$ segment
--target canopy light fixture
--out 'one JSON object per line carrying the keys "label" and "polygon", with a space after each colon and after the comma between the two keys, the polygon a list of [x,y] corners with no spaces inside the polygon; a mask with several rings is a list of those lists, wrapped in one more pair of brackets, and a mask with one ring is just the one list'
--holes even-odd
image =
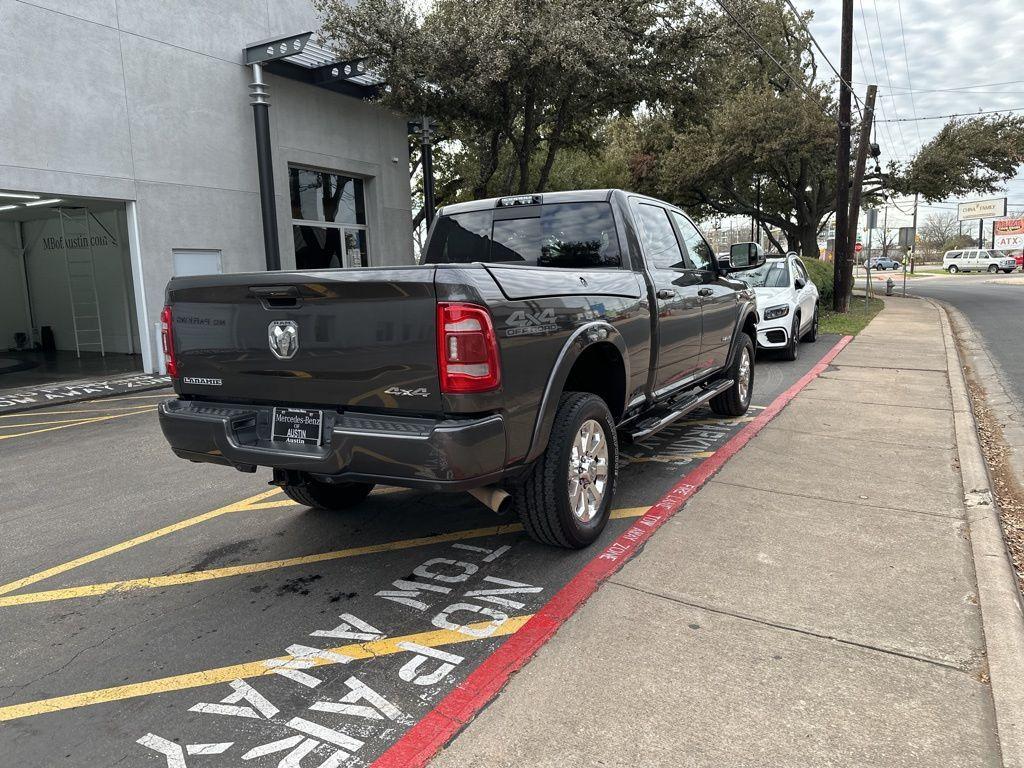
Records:
{"label": "canopy light fixture", "polygon": [[4,192],[0,192],[0,197],[5,198],[9,198],[31,200],[37,200],[41,197],[38,195],[22,193]]}
{"label": "canopy light fixture", "polygon": [[51,199],[36,200],[31,202],[27,202],[22,205],[27,206],[25,207],[36,206],[49,205],[55,203],[61,202],[62,198],[55,198]]}

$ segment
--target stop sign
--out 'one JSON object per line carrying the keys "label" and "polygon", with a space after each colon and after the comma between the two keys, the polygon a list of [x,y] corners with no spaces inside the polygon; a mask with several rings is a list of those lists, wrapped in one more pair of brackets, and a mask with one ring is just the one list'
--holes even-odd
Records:
{"label": "stop sign", "polygon": [[863,247],[861,243],[856,243],[855,245],[855,249],[854,249],[856,253],[860,253],[861,252]]}

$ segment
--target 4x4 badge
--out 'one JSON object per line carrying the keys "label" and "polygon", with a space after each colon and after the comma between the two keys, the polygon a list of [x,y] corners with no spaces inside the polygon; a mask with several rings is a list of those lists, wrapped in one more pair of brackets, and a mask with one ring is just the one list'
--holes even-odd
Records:
{"label": "4x4 badge", "polygon": [[268,341],[271,352],[279,359],[291,359],[297,351],[299,344],[297,323],[289,320],[276,320],[271,322],[268,328]]}

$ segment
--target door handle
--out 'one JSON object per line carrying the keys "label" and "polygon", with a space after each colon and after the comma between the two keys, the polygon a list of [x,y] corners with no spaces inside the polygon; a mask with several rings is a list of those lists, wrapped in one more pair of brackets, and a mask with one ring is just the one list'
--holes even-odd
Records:
{"label": "door handle", "polygon": [[658,299],[667,300],[674,298],[678,295],[675,290],[667,289],[661,289],[657,291],[656,295]]}
{"label": "door handle", "polygon": [[713,295],[713,291],[711,288],[703,287],[698,290],[698,295],[704,297],[711,296]]}

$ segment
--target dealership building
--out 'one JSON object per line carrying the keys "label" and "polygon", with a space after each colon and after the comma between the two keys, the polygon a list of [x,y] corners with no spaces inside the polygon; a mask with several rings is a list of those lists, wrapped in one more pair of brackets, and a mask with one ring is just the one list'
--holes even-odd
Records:
{"label": "dealership building", "polygon": [[86,373],[160,369],[157,326],[167,280],[176,275],[285,269],[406,264],[413,262],[407,120],[368,101],[382,85],[357,62],[343,62],[306,33],[319,28],[310,0],[80,0],[0,0],[0,73],[0,389],[5,388],[4,369],[39,367]]}

